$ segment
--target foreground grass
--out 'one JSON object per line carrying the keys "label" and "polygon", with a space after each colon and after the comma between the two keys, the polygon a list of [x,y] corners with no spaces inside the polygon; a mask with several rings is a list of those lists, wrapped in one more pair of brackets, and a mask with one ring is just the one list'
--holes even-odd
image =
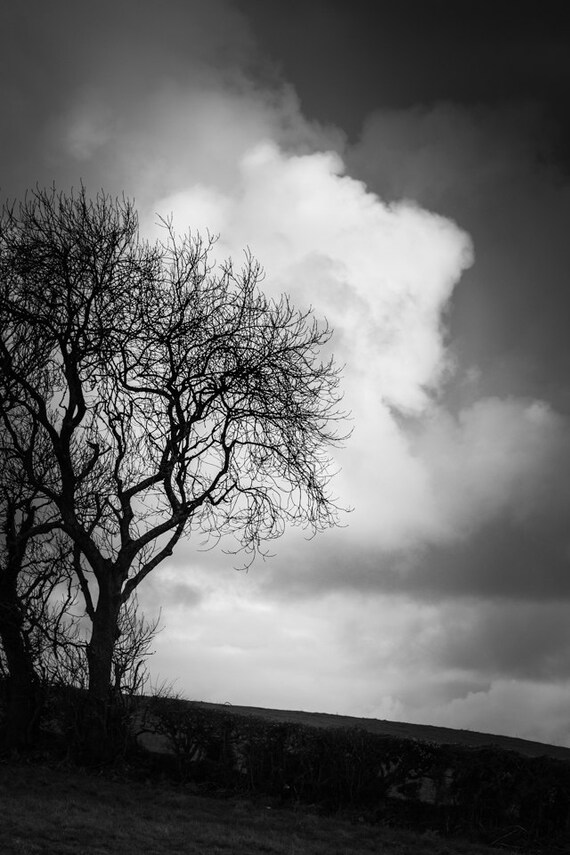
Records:
{"label": "foreground grass", "polygon": [[490,855],[494,850],[484,846],[443,839],[312,814],[308,811],[270,808],[262,802],[256,803],[235,797],[224,799],[199,796],[171,786],[117,781],[71,768],[6,762],[0,764],[0,854],[5,855],[159,855],[259,855],[264,852],[279,855],[355,855],[361,853],[388,855]]}

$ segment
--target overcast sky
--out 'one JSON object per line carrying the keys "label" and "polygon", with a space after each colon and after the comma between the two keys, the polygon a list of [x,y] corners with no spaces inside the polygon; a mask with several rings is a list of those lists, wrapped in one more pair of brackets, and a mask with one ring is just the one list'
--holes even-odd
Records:
{"label": "overcast sky", "polygon": [[156,214],[173,214],[176,227],[219,231],[218,260],[249,246],[268,272],[263,286],[269,293],[289,292],[298,305],[310,305],[335,326],[333,347],[344,369],[345,404],[354,412],[354,435],[338,457],[337,495],[355,509],[342,527],[308,541],[294,531],[275,544],[275,557],[240,574],[225,555],[186,541],[141,590],[140,600],[150,613],[161,603],[163,629],[152,669],[189,698],[422,722],[501,733],[570,745],[570,367],[568,286],[570,203],[570,38],[560,3],[401,0],[396,4],[350,0],[179,0],[4,3],[0,15],[0,187],[3,197],[17,196],[37,183],[121,192],[136,198],[145,232],[154,234]]}

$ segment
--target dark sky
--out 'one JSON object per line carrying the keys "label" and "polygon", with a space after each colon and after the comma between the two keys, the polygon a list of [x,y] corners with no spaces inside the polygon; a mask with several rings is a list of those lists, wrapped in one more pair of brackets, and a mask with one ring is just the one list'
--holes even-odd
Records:
{"label": "dark sky", "polygon": [[510,0],[432,0],[424,3],[411,0],[396,3],[320,0],[308,4],[298,0],[288,3],[238,0],[238,7],[246,14],[257,39],[271,58],[278,73],[297,88],[303,109],[309,116],[341,126],[353,142],[360,134],[363,121],[375,109],[398,109],[444,101],[467,105],[504,103],[519,99],[540,102],[557,122],[568,123],[566,101],[570,87],[569,33],[562,2],[517,2],[516,8]]}
{"label": "dark sky", "polygon": [[180,225],[220,232],[220,251],[238,255],[247,244],[266,266],[268,291],[289,290],[294,300],[328,316],[336,329],[333,346],[345,368],[346,400],[354,415],[354,437],[338,459],[337,493],[355,508],[344,527],[308,542],[293,532],[284,537],[273,560],[237,575],[221,552],[201,553],[189,540],[140,593],[149,610],[161,601],[166,625],[155,660],[157,673],[180,680],[179,689],[195,698],[368,715],[502,732],[570,744],[570,642],[567,617],[570,606],[570,349],[567,344],[570,199],[570,37],[561,2],[334,2],[330,0],[179,0],[89,4],[59,1],[4,5],[0,13],[0,90],[2,104],[0,189],[10,198],[36,183],[125,191],[139,202],[143,232],[154,235],[154,214],[172,212]]}

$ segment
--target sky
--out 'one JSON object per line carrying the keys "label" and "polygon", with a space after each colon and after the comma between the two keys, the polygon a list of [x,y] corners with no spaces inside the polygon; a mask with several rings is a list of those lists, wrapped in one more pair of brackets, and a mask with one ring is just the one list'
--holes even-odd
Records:
{"label": "sky", "polygon": [[352,413],[352,437],[336,455],[335,494],[353,509],[340,527],[308,540],[296,529],[271,546],[274,556],[241,573],[221,550],[206,552],[189,539],[141,587],[139,600],[150,616],[161,606],[161,626],[151,664],[153,677],[191,699],[344,714],[472,729],[570,745],[570,348],[567,343],[570,198],[570,35],[561,4],[433,0],[380,4],[363,0],[195,0],[4,3],[0,12],[0,193],[16,198],[35,184],[123,192],[137,201],[144,235],[156,236],[156,215],[173,216],[176,229],[217,232],[216,258],[240,260],[247,246],[267,270],[263,288],[270,294],[286,293],[335,327],[331,348],[344,367],[344,404]]}

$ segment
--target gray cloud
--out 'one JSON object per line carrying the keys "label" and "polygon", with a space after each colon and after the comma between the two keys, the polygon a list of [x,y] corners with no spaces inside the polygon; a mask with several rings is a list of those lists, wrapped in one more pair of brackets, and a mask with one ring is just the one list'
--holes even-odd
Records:
{"label": "gray cloud", "polygon": [[570,558],[568,537],[562,528],[517,526],[501,520],[486,525],[466,541],[395,552],[380,551],[370,544],[358,544],[335,533],[308,544],[293,546],[290,541],[280,556],[258,570],[262,585],[277,596],[295,597],[318,596],[327,591],[362,591],[406,594],[414,600],[429,602],[452,598],[477,597],[483,601],[488,599],[537,601],[570,600]]}
{"label": "gray cloud", "polygon": [[547,682],[570,678],[570,626],[568,620],[568,606],[566,602],[526,603],[504,601],[496,604],[459,606],[456,617],[448,610],[447,619],[434,652],[438,667],[459,669],[493,679],[506,677]]}
{"label": "gray cloud", "polygon": [[127,0],[118,5],[105,0],[95,6],[57,1],[48,5],[33,0],[24,7],[10,4],[3,7],[0,29],[1,92],[3,96],[3,124],[10,132],[4,136],[2,193],[6,195],[19,194],[37,182],[65,186],[83,179],[88,185],[102,186],[113,192],[135,192],[136,186],[125,187],[124,164],[117,161],[117,142],[132,134],[133,141],[150,130],[143,118],[157,97],[168,99],[170,90],[223,80],[227,87],[244,79],[242,68],[255,63],[254,43],[246,19],[225,0],[171,0],[165,10],[146,0]]}
{"label": "gray cloud", "polygon": [[188,609],[195,608],[203,602],[205,596],[204,592],[195,585],[190,584],[184,579],[179,581],[163,582],[160,587],[160,602],[167,606]]}
{"label": "gray cloud", "polygon": [[[418,468],[420,491],[411,479],[405,491],[407,528],[384,508],[399,486],[385,480],[386,470],[379,469],[377,478],[370,474],[372,488],[356,496],[368,504],[346,519],[347,528],[325,534],[311,543],[289,537],[277,559],[264,570],[262,583],[283,595],[304,597],[332,590],[404,593],[420,601],[468,597],[549,601],[570,597],[570,434],[567,421],[542,404],[517,400],[483,399],[454,417],[440,411],[427,420],[416,420],[407,458]],[[383,535],[387,518],[392,529]],[[391,470],[397,479],[400,469]]]}

